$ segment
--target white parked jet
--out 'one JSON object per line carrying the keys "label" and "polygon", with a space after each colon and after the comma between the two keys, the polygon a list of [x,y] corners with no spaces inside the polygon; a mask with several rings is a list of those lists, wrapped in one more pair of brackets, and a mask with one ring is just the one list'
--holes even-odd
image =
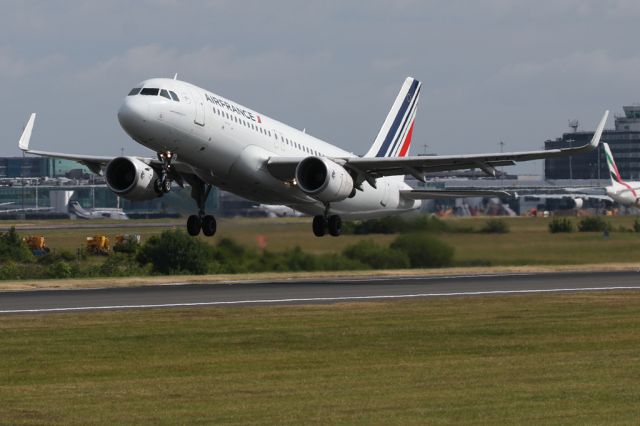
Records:
{"label": "white parked jet", "polygon": [[[334,237],[341,233],[341,218],[373,218],[418,210],[422,199],[449,195],[444,191],[423,191],[411,189],[403,180],[407,173],[423,181],[429,172],[478,168],[493,176],[497,166],[513,165],[517,162],[581,153],[597,147],[608,113],[604,115],[590,144],[575,148],[540,151],[470,155],[408,156],[420,92],[421,82],[407,77],[369,152],[360,157],[199,87],[176,79],[155,78],[141,82],[128,94],[118,112],[118,120],[125,131],[136,141],[157,153],[157,158],[88,156],[29,150],[29,142],[36,116],[32,114],[19,141],[20,149],[33,154],[74,160],[84,164],[96,173],[104,173],[109,188],[119,196],[132,200],[148,200],[170,191],[172,182],[182,185],[186,182],[191,186],[191,194],[198,206],[198,214],[188,217],[187,228],[190,235],[204,234],[211,237],[216,231],[216,219],[203,210],[212,185],[259,203],[284,205],[313,216],[313,232],[317,237],[329,232]],[[473,195],[496,195],[496,191],[477,191]]]}
{"label": "white parked jet", "polygon": [[[530,187],[524,188],[520,187],[500,187],[504,191],[515,196],[533,197],[543,199],[554,199],[567,200],[571,208],[578,209],[582,208],[585,200],[594,200],[612,202],[616,202],[623,206],[632,207],[640,207],[640,181],[623,181],[608,144],[603,142],[605,155],[610,177],[610,185],[604,186],[594,186],[577,188],[565,187]],[[497,188],[487,187],[488,190],[494,190]]]}

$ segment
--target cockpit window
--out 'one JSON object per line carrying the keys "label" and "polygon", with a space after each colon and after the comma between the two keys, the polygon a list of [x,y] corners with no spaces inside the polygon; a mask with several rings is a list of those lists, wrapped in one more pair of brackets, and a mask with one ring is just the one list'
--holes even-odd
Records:
{"label": "cockpit window", "polygon": [[141,88],[133,88],[128,94],[128,96],[133,96],[139,94],[141,90]]}
{"label": "cockpit window", "polygon": [[170,94],[173,100],[179,102],[179,99],[176,93],[172,91],[169,91]]}
{"label": "cockpit window", "polygon": [[160,91],[160,96],[164,97],[171,100],[171,99],[168,92],[166,91],[168,90],[162,89]]}
{"label": "cockpit window", "polygon": [[140,91],[140,95],[157,96],[159,92],[159,89],[157,88],[145,88]]}

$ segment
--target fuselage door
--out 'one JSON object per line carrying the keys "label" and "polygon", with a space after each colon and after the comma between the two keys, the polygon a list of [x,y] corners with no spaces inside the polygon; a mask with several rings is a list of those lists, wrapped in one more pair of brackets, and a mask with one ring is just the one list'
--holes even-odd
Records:
{"label": "fuselage door", "polygon": [[205,126],[205,110],[204,97],[200,92],[194,97],[195,109],[195,114],[194,123],[201,126]]}

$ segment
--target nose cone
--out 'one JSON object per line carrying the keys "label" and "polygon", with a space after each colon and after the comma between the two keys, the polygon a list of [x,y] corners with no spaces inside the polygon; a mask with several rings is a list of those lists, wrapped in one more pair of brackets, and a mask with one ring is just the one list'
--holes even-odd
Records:
{"label": "nose cone", "polygon": [[131,137],[137,137],[146,127],[149,116],[149,103],[141,96],[127,96],[120,108],[117,115],[121,126]]}

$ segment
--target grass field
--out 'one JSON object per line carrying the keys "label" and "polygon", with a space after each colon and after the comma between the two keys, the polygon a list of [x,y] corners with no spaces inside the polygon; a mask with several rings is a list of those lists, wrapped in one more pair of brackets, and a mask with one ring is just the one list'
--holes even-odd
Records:
{"label": "grass field", "polygon": [[195,424],[297,424],[320,423],[372,424],[637,424],[640,419],[640,292],[500,297],[451,298],[422,301],[313,306],[134,311],[32,316],[4,316],[0,322],[0,424],[135,424],[144,423]]}
{"label": "grass field", "polygon": [[[633,232],[612,232],[607,240],[601,233],[591,233],[549,234],[548,229],[549,218],[504,218],[512,230],[509,234],[443,233],[437,236],[456,248],[455,262],[460,265],[488,264],[495,265],[510,265],[579,264],[621,262],[635,263],[640,261],[640,234]],[[312,236],[309,218],[269,219],[254,218],[250,219],[222,219],[218,221],[218,232],[214,238],[199,237],[214,244],[222,238],[230,238],[249,247],[258,248],[258,236],[265,235],[268,250],[278,251],[288,249],[298,245],[306,251],[316,254],[342,251],[346,247],[363,239],[372,239],[385,246],[395,239],[396,235],[344,235],[338,238],[329,237],[317,238]],[[49,246],[53,248],[75,251],[78,247],[83,247],[86,236],[100,234],[100,230],[50,230],[35,232],[46,236]],[[134,228],[107,229],[106,234],[112,237],[121,233],[137,233],[142,235],[143,241],[167,228]],[[486,222],[488,218],[452,218],[444,220],[453,226],[480,229]],[[616,230],[621,227],[631,230],[635,216],[606,218]],[[175,221],[176,227],[182,229],[184,225],[183,221]],[[574,225],[579,219],[573,217]]]}

